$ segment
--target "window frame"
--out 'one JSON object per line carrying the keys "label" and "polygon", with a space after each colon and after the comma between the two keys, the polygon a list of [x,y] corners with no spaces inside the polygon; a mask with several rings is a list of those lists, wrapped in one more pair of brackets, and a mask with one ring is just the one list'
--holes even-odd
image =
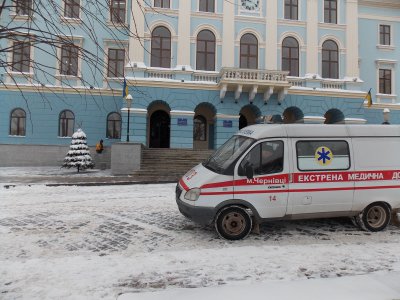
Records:
{"label": "window frame", "polygon": [[[379,93],[382,94],[387,95],[391,95],[392,93],[392,69],[379,68],[378,70],[379,78]],[[391,78],[385,78],[387,72],[390,77]],[[383,71],[383,76],[381,76],[381,71]],[[387,93],[388,90],[391,93]],[[381,88],[382,86],[382,90]]]}
{"label": "window frame", "polygon": [[[125,0],[111,0],[110,3],[110,22],[114,24],[125,24],[126,22],[127,5],[127,1]],[[121,8],[121,2],[123,2],[123,8]],[[122,14],[123,18],[119,18]],[[114,4],[117,4],[116,7],[114,7]]]}
{"label": "window frame", "polygon": [[[259,59],[259,42],[257,36],[252,33],[244,33],[241,37],[239,43],[239,66],[240,68],[249,69],[254,69],[254,70],[258,69]],[[256,44],[252,44],[247,42],[242,42],[242,41],[246,35],[250,35],[254,37]],[[250,62],[252,58],[255,58],[255,68],[250,67]],[[254,45],[256,45],[256,54],[254,55],[251,54],[251,50]],[[242,46],[247,48],[248,53],[244,55],[242,53]],[[242,65],[242,59],[243,57],[246,61],[247,66]]]}
{"label": "window frame", "polygon": [[[284,19],[289,20],[299,20],[299,0],[285,0],[283,1],[284,7]],[[293,16],[294,14],[293,10],[294,12],[295,10],[295,17]],[[287,13],[288,11],[288,15]]]}
{"label": "window frame", "polygon": [[[324,0],[324,15],[323,13],[324,19],[324,23],[334,24],[338,24],[338,1],[336,0]],[[333,3],[335,3],[335,7],[333,9],[332,4]],[[326,14],[328,14],[328,19],[326,19]]]}
{"label": "window frame", "polygon": [[[62,110],[59,115],[58,137],[64,138],[67,137],[72,137],[73,133],[74,133],[75,123],[75,115],[71,110],[65,109],[66,110]],[[68,135],[69,124],[69,120],[72,120],[72,130],[71,135]],[[69,112],[71,113],[73,117],[71,118],[66,116],[63,118],[62,119],[62,114],[65,113]],[[66,120],[66,122],[65,127],[62,123],[62,120]],[[66,134],[63,133],[65,133],[64,130],[66,130]]]}
{"label": "window frame", "polygon": [[[299,42],[295,37],[291,36],[287,36],[282,40],[281,51],[281,66],[282,70],[287,71],[289,71],[288,77],[289,76],[299,77],[300,71],[300,46]],[[293,39],[296,43],[298,47],[292,47],[284,45],[284,42],[289,39]],[[288,60],[289,70],[284,70],[283,68],[284,64],[284,60]],[[294,64],[296,64],[297,68],[297,74],[292,74],[292,70],[291,69]],[[288,57],[284,57],[284,49],[288,48],[289,55]],[[295,48],[297,52],[297,58],[292,58],[292,55]]]}
{"label": "window frame", "polygon": [[[165,26],[161,25],[154,28],[151,33],[151,39],[150,66],[152,67],[167,68],[171,68],[171,64],[172,44],[172,36],[171,31]],[[157,29],[160,29],[163,28],[169,33],[169,37],[163,36],[154,36],[154,34]],[[170,48],[163,48],[164,40],[169,40],[168,44]],[[154,42],[155,38],[159,39],[158,44],[159,42],[159,48],[155,48]],[[159,51],[161,56],[157,57],[154,55],[154,51]],[[163,54],[165,54],[168,53],[168,63],[164,65],[162,64],[166,62],[167,56],[163,56]],[[159,60],[159,64],[155,63],[155,59]]]}
{"label": "window frame", "polygon": [[[26,136],[26,114],[25,110],[19,107],[16,108],[12,109],[10,113],[9,133],[10,136]],[[17,119],[17,134],[13,134],[13,119]],[[16,112],[19,111],[23,112],[23,116],[14,116],[12,115]],[[22,121],[22,125],[21,123]],[[21,128],[22,126],[22,130]]]}
{"label": "window frame", "polygon": [[[215,0],[199,0],[199,12],[214,13],[215,13]],[[202,5],[202,1],[204,3],[205,1],[205,10],[201,10]]]}
{"label": "window frame", "polygon": [[[339,79],[340,75],[340,69],[339,71],[340,63],[340,52],[338,44],[333,40],[332,39],[328,39],[323,42],[322,46],[321,55],[321,73],[323,78],[338,79]],[[324,45],[328,42],[332,42],[336,45],[336,49],[335,50],[329,49],[324,49]],[[324,62],[328,64],[328,77],[324,76]],[[324,51],[328,51],[329,60],[324,60]],[[335,61],[331,59],[332,53],[336,53],[337,56],[337,60]],[[337,73],[338,74],[332,74],[332,70],[334,65],[336,65]],[[336,75],[337,76],[332,76],[332,75]]]}
{"label": "window frame", "polygon": [[[199,31],[196,37],[196,70],[211,71],[215,71],[216,65],[216,57],[217,59],[216,50],[217,50],[216,43],[216,37],[214,33],[210,30],[208,29],[204,29],[200,31]],[[201,33],[205,32],[207,31],[212,34],[213,38],[213,40],[205,40],[207,39],[200,40],[199,37]],[[208,58],[210,54],[213,57],[212,62],[212,64],[210,68],[208,68]],[[199,48],[199,42],[204,43],[204,51],[200,51]],[[200,69],[200,59],[203,59],[202,65]],[[208,50],[211,49],[210,51]]]}
{"label": "window frame", "polygon": [[[107,53],[107,77],[110,78],[119,78],[124,77],[124,73],[126,57],[126,51],[125,49],[117,48],[108,48]],[[116,57],[115,59],[111,59],[110,51],[116,51]],[[118,72],[118,63],[122,63],[122,72]],[[123,55],[122,59],[120,58],[118,53],[123,51]],[[109,63],[113,63],[114,68],[111,68],[111,64]],[[111,73],[112,69],[116,71],[112,74]],[[112,75],[116,75],[114,76],[110,76]],[[120,75],[122,76],[117,76]]]}
{"label": "window frame", "polygon": [[171,6],[171,1],[169,0],[154,0],[153,5],[153,7],[162,8],[170,8]]}
{"label": "window frame", "polygon": [[[303,172],[311,172],[332,171],[343,171],[350,170],[352,167],[352,160],[349,143],[347,140],[341,139],[326,140],[310,139],[304,140],[306,139],[300,139],[295,142],[296,155],[296,166],[298,171]],[[346,145],[346,147],[348,155],[348,168],[344,169],[330,169],[326,168],[322,169],[300,169],[299,165],[298,144],[302,142],[317,142],[322,144],[323,143],[330,142],[328,143],[337,142],[344,142]]]}
{"label": "window frame", "polygon": [[[106,122],[107,122],[106,127],[106,138],[111,139],[121,139],[122,133],[122,117],[120,113],[116,112],[111,112],[107,115]],[[113,115],[117,115],[119,116],[119,120],[114,120],[116,119],[111,120],[108,118]],[[117,126],[116,125],[118,122],[119,124],[119,136],[117,135],[115,135]],[[109,131],[110,127],[109,125],[110,121],[112,124],[112,135],[109,135]]]}
{"label": "window frame", "polygon": [[[30,73],[31,69],[31,46],[29,41],[14,41],[12,47],[11,72],[27,73]],[[20,55],[20,59],[16,59],[16,55]],[[27,56],[28,57],[27,62],[26,64],[26,59],[23,59]],[[15,51],[20,49],[20,52]],[[26,54],[23,52],[27,50]],[[24,67],[26,68],[28,69],[24,69]]]}
{"label": "window frame", "polygon": [[[391,46],[392,42],[391,40],[392,34],[392,30],[391,25],[385,24],[379,24],[379,45],[384,46]],[[386,31],[381,29],[386,29],[384,28],[388,28],[389,32],[384,32]],[[385,43],[386,39],[388,39],[388,43]],[[382,40],[383,38],[383,42],[382,44]]]}
{"label": "window frame", "polygon": [[[80,19],[81,11],[81,1],[79,0],[64,0],[64,12],[63,14],[64,18],[75,19]],[[76,12],[73,10],[77,7],[78,7],[78,11]],[[67,12],[70,12],[70,15],[67,15]]]}
{"label": "window frame", "polygon": [[[78,77],[79,73],[79,53],[80,51],[79,46],[75,45],[71,43],[72,44],[66,44],[61,46],[60,53],[60,61],[59,74],[65,76],[73,76]],[[64,58],[68,59],[69,64],[67,68],[65,70],[63,66],[65,65],[63,62]],[[73,65],[76,60],[76,72],[72,72],[72,65]],[[77,53],[74,53],[73,49],[75,49]]]}
{"label": "window frame", "polygon": [[31,17],[33,13],[33,1],[31,0],[16,0],[15,3],[15,12],[17,16],[26,17],[26,16]]}

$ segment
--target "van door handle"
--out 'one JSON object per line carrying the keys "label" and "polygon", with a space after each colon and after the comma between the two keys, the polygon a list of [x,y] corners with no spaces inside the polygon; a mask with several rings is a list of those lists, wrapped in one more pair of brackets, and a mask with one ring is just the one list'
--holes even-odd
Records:
{"label": "van door handle", "polygon": [[289,183],[292,183],[293,181],[293,174],[291,173],[289,173]]}

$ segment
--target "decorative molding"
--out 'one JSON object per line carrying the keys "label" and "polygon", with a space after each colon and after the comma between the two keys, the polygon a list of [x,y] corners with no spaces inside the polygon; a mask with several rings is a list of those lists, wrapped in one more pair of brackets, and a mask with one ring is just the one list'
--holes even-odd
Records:
{"label": "decorative molding", "polygon": [[212,12],[204,12],[196,11],[198,12],[193,12],[191,13],[191,17],[206,18],[206,19],[221,20],[223,19],[223,14]]}
{"label": "decorative molding", "polygon": [[307,22],[305,21],[296,20],[282,19],[278,19],[278,25],[287,26],[292,26],[301,27],[303,28],[307,26]]}

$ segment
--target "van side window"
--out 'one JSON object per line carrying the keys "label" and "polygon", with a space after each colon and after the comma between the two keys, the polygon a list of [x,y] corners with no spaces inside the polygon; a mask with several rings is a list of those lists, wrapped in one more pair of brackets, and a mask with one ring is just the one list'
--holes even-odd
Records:
{"label": "van side window", "polygon": [[347,141],[332,140],[328,141],[326,140],[322,141],[299,141],[296,143],[297,159],[297,163],[298,169],[302,171],[319,170],[346,170],[350,168],[350,160],[349,147]]}
{"label": "van side window", "polygon": [[238,176],[245,176],[244,172],[245,166],[249,164],[253,167],[254,171],[254,175],[262,175],[282,172],[283,168],[283,141],[274,141],[272,142],[264,142],[259,144],[252,149],[245,157],[242,161],[239,167],[238,172]]}

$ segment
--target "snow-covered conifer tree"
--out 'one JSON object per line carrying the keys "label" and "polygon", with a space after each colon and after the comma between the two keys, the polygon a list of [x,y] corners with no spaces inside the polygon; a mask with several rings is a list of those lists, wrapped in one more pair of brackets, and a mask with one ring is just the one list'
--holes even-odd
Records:
{"label": "snow-covered conifer tree", "polygon": [[77,172],[78,171],[94,167],[94,164],[90,155],[89,147],[87,145],[87,140],[86,135],[80,128],[72,135],[72,139],[70,149],[67,154],[68,155],[64,158],[64,162],[62,167],[69,168],[74,167],[72,168],[77,168]]}

